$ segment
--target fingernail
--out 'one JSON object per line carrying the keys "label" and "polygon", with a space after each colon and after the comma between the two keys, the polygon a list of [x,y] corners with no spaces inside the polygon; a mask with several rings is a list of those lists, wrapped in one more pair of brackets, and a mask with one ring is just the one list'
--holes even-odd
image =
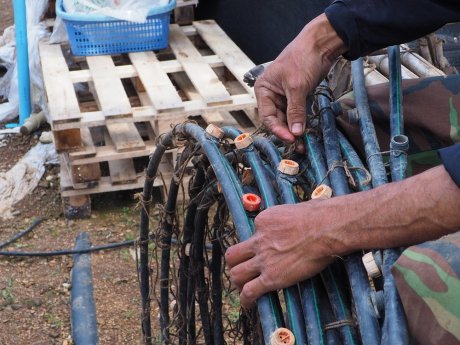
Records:
{"label": "fingernail", "polygon": [[293,123],[291,127],[291,132],[295,135],[301,135],[303,131],[303,124],[301,123]]}

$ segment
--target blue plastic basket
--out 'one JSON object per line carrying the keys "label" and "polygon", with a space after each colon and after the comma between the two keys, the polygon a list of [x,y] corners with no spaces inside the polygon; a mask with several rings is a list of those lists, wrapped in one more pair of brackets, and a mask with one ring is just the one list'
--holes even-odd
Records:
{"label": "blue plastic basket", "polygon": [[98,55],[145,51],[162,49],[168,47],[170,15],[176,4],[176,0],[171,0],[166,6],[155,8],[149,11],[146,23],[136,23],[115,19],[107,16],[97,15],[75,14],[70,14],[65,11],[63,4],[63,0],[56,0],[56,13],[65,23],[72,52],[75,55]]}

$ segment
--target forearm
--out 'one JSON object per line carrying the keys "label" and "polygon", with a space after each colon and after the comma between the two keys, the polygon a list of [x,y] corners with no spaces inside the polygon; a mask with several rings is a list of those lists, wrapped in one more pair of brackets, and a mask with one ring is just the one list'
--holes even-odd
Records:
{"label": "forearm", "polygon": [[334,220],[327,222],[329,228],[324,231],[333,255],[343,255],[361,249],[386,248],[409,245],[434,239],[453,232],[460,230],[460,190],[447,173],[443,166],[439,166],[421,174],[396,183],[391,183],[372,190],[335,198],[327,201],[327,208],[331,213]]}
{"label": "forearm", "polygon": [[446,23],[460,21],[460,2],[451,0],[376,0],[372,1],[336,0],[325,11],[328,18],[348,47],[347,58],[354,59],[378,49],[391,45],[410,41],[434,31]]}

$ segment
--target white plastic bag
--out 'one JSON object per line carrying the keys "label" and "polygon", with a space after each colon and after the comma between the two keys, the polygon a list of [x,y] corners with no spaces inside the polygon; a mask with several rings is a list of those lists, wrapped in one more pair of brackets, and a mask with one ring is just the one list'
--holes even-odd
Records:
{"label": "white plastic bag", "polygon": [[58,157],[53,144],[43,144],[39,143],[23,156],[23,158],[12,167],[9,171],[0,173],[0,219],[7,219],[12,217],[11,211],[13,210],[13,205],[21,200],[36,188],[45,171],[45,164],[58,164]]}
{"label": "white plastic bag", "polygon": [[141,23],[145,22],[147,18],[149,10],[155,7],[161,7],[167,5],[170,0],[64,0],[64,7],[67,13],[72,13],[99,14],[109,16],[118,19]]}
{"label": "white plastic bag", "polygon": [[[27,16],[27,22],[28,48],[30,83],[31,83],[32,111],[45,108],[45,99],[38,47],[38,44],[41,39],[49,35],[44,23],[40,23],[40,19],[46,11],[48,4],[48,0],[26,0]],[[0,122],[10,121],[17,117],[19,110],[17,68],[15,53],[16,47],[14,32],[14,28],[10,27],[5,30],[2,36],[3,47],[0,43],[0,58],[1,62],[8,70],[6,74],[0,79],[0,95],[8,98],[8,102],[0,105]]]}

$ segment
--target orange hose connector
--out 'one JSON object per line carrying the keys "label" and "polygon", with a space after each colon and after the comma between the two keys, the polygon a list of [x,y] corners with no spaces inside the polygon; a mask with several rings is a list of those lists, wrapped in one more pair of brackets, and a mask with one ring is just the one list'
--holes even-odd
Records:
{"label": "orange hose connector", "polygon": [[261,199],[258,195],[251,193],[247,193],[242,196],[242,200],[243,206],[245,210],[251,212],[258,211],[260,208],[261,203]]}
{"label": "orange hose connector", "polygon": [[249,146],[253,143],[253,140],[250,134],[246,132],[245,132],[236,137],[234,140],[235,145],[238,150],[240,150],[245,148]]}

